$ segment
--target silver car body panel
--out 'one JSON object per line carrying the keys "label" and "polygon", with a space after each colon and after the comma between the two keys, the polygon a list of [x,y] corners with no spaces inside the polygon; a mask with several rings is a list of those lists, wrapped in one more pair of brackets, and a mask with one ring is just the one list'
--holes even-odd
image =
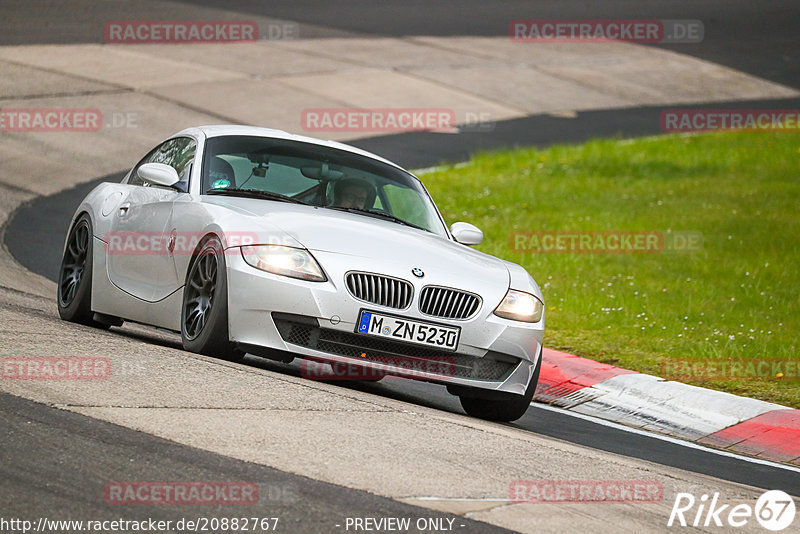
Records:
{"label": "silver car body panel", "polygon": [[[441,236],[388,221],[325,208],[249,198],[200,194],[202,152],[207,138],[224,135],[247,135],[282,138],[335,148],[398,166],[368,152],[333,141],[322,141],[262,128],[231,126],[212,126],[185,130],[171,137],[191,136],[198,144],[188,192],[129,184],[129,175],[120,183],[103,183],[89,193],[76,210],[73,221],[84,212],[91,217],[94,236],[92,307],[93,311],[179,332],[184,280],[192,258],[190,251],[156,254],[109,254],[109,236],[129,231],[165,241],[171,236],[217,236],[223,243],[228,281],[229,332],[233,342],[291,352],[296,355],[332,362],[354,363],[375,370],[398,371],[389,365],[326,352],[284,341],[270,314],[285,313],[316,319],[320,329],[354,335],[361,309],[458,327],[461,331],[456,353],[481,359],[497,353],[515,358],[515,368],[501,380],[485,380],[415,371],[415,379],[523,394],[540,357],[545,318],[534,324],[502,319],[492,313],[510,288],[528,292],[543,300],[539,286],[522,267],[472,249],[454,241],[451,235]],[[241,235],[260,244],[277,244],[309,249],[327,276],[326,282],[311,282],[285,277],[256,269],[245,262],[239,248]],[[351,271],[380,274],[404,280],[413,285],[414,297],[408,309],[398,310],[359,301],[348,292],[344,276]],[[452,288],[480,295],[482,302],[479,311],[468,320],[434,319],[420,312],[418,299],[423,287],[431,285]],[[424,271],[422,279],[412,275],[412,268]]]}

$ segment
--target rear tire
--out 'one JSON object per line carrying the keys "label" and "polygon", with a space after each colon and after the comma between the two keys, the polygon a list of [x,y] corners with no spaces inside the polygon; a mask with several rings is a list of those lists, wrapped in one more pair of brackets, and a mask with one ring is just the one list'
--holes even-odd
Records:
{"label": "rear tire", "polygon": [[183,347],[188,351],[233,361],[241,361],[245,355],[230,340],[228,324],[227,279],[226,265],[221,243],[215,237],[205,241],[193,259],[187,274],[181,316],[181,334]]}
{"label": "rear tire", "polygon": [[93,258],[93,232],[91,220],[88,214],[83,214],[70,229],[59,272],[57,301],[59,314],[63,320],[108,330],[110,324],[94,321],[91,305]]}
{"label": "rear tire", "polygon": [[510,394],[508,399],[486,399],[464,396],[459,397],[461,405],[469,416],[492,421],[507,422],[515,421],[523,416],[527,410],[534,396],[538,382],[541,366],[542,355],[540,354],[531,380],[523,395],[516,395]]}

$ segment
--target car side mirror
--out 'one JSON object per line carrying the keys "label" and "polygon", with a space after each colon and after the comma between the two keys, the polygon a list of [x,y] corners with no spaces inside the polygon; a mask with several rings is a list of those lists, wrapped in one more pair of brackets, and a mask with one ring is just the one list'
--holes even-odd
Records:
{"label": "car side mirror", "polygon": [[172,188],[176,188],[176,185],[181,181],[175,169],[168,165],[160,163],[146,163],[137,168],[137,176],[149,184]]}
{"label": "car side mirror", "polygon": [[454,239],[459,243],[470,246],[480,244],[483,240],[483,232],[475,226],[469,223],[463,222],[455,222],[450,226],[450,231]]}

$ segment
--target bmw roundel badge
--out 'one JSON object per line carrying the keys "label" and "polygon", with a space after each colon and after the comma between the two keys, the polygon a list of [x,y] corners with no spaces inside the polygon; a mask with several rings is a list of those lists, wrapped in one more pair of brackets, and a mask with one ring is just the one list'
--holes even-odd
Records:
{"label": "bmw roundel badge", "polygon": [[420,278],[424,277],[424,273],[420,268],[414,267],[411,272],[415,277]]}

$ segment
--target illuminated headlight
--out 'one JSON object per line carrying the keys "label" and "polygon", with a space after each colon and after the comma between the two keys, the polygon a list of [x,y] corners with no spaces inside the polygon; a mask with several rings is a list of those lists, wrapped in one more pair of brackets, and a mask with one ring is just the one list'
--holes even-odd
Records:
{"label": "illuminated headlight", "polygon": [[303,249],[274,245],[252,245],[241,247],[242,255],[245,261],[250,265],[263,271],[298,279],[321,282],[327,280],[319,265],[310,253]]}
{"label": "illuminated headlight", "polygon": [[535,323],[541,321],[543,310],[543,304],[538,298],[531,294],[511,289],[509,289],[500,305],[495,309],[494,313],[499,316],[508,319],[517,321]]}

